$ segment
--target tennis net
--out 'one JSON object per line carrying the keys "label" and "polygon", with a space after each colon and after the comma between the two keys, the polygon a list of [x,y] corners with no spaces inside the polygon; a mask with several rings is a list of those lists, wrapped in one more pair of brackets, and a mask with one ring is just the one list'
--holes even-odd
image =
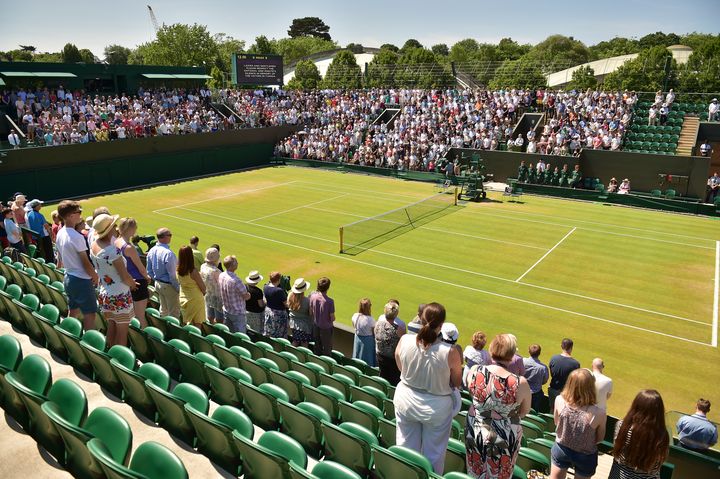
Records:
{"label": "tennis net", "polygon": [[451,194],[445,193],[440,193],[412,204],[375,216],[357,221],[340,227],[340,252],[347,254],[357,254],[427,223],[435,219],[444,213],[448,212],[448,208],[457,205],[457,191]]}

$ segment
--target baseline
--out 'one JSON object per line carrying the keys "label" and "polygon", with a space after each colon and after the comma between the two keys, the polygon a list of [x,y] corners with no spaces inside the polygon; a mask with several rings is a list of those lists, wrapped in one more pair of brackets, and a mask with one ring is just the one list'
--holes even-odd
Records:
{"label": "baseline", "polygon": [[503,294],[472,287],[422,275],[379,265],[340,255],[310,248],[279,240],[203,222],[181,217],[167,213],[159,213],[159,214],[179,220],[230,232],[262,240],[268,242],[282,245],[334,258],[396,273],[457,288],[476,292],[513,301],[589,319],[654,334],[704,346],[711,346],[711,344],[637,326],[631,325],[608,319],[577,312]]}
{"label": "baseline", "polygon": [[712,337],[711,342],[712,346],[717,348],[718,344],[718,315],[720,287],[720,241],[716,241],[715,269],[714,286],[713,314],[712,327]]}

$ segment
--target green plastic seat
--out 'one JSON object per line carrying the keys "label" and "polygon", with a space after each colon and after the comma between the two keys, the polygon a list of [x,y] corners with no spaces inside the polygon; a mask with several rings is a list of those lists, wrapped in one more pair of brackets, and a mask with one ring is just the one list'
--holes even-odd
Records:
{"label": "green plastic seat", "polygon": [[[431,476],[432,469],[427,458],[414,451],[408,449],[401,446],[391,446],[390,450],[379,447],[373,447],[373,456],[375,463],[375,477],[379,479],[389,479],[401,477],[404,479],[426,479]],[[424,459],[423,465],[419,465],[420,458]],[[416,454],[411,456],[411,452]],[[426,467],[430,465],[430,470]],[[417,458],[417,462],[413,460]]]}
{"label": "green plastic seat", "polygon": [[325,459],[340,463],[363,477],[367,477],[372,469],[373,462],[372,447],[378,445],[377,437],[370,431],[358,425],[349,425],[352,423],[342,423],[346,426],[339,427],[323,421],[321,425],[325,441]]}
{"label": "green plastic seat", "polygon": [[53,299],[52,304],[56,306],[59,310],[62,317],[67,316],[68,312],[69,312],[67,295],[66,297],[65,293],[64,286],[61,281],[53,281],[49,287],[49,291]]}
{"label": "green plastic seat", "polygon": [[22,349],[20,343],[15,336],[9,334],[0,336],[0,376],[4,376],[8,372],[17,370],[23,358]]}
{"label": "green plastic seat", "polygon": [[383,418],[378,421],[379,433],[379,445],[386,448],[396,444],[396,431],[397,427],[394,421]]}
{"label": "green plastic seat", "polygon": [[343,422],[350,421],[362,425],[377,435],[378,431],[378,420],[384,417],[381,410],[375,406],[364,401],[356,401],[352,403],[344,401],[339,401],[340,416]]}
{"label": "green plastic seat", "polygon": [[[33,317],[36,327],[42,335],[40,338],[34,338],[41,346],[46,347],[47,343],[45,328],[52,330],[54,335],[55,333],[53,327],[58,321],[60,314],[59,308],[52,304],[45,304],[35,313],[33,313]],[[11,284],[8,288],[12,286]]]}
{"label": "green plastic seat", "polygon": [[526,439],[534,439],[543,437],[543,430],[536,425],[523,419],[520,422],[522,426],[523,430],[523,437]]}
{"label": "green plastic seat", "polygon": [[145,386],[146,381],[151,381],[159,388],[165,391],[169,390],[171,380],[169,374],[163,367],[153,363],[146,363],[140,366],[136,372],[124,365],[116,359],[112,359],[110,363],[113,370],[121,384],[123,389],[122,398],[124,401],[153,422],[157,422],[157,409],[153,400]]}
{"label": "green plastic seat", "polygon": [[158,338],[153,335],[147,335],[149,345],[156,363],[162,366],[166,369],[173,379],[180,380],[180,368],[175,351],[179,349],[189,353],[191,352],[189,345],[184,341],[176,339],[172,339],[167,342],[162,338]]}
{"label": "green plastic seat", "polygon": [[242,393],[238,384],[239,380],[228,372],[228,370],[235,370],[247,377],[247,381],[251,383],[251,379],[246,372],[237,368],[228,367],[225,371],[210,364],[205,364],[205,372],[209,382],[212,401],[222,404],[238,407],[242,407]]}
{"label": "green plastic seat", "polygon": [[[239,367],[239,363],[237,357],[235,353],[225,346],[218,344],[212,343],[212,353],[219,361],[222,368],[233,367]],[[232,346],[235,347],[240,347],[238,346]],[[249,357],[249,351],[248,354]]]}
{"label": "green plastic seat", "polygon": [[[265,358],[273,362],[277,366],[278,370],[285,372],[291,369],[290,363],[292,360],[284,355],[283,352],[269,351],[269,350],[265,352]],[[291,353],[286,353],[294,357],[297,361],[297,357]]]}
{"label": "green plastic seat", "polygon": [[551,459],[551,451],[554,441],[546,438],[538,438],[536,439],[531,439],[527,441],[527,446],[528,448],[538,452],[549,460]]}
{"label": "green plastic seat", "polygon": [[549,475],[551,465],[549,459],[541,452],[525,447],[521,447],[517,456],[516,465],[527,471],[535,469]]}
{"label": "green plastic seat", "polygon": [[147,325],[154,327],[158,329],[162,332],[164,337],[167,333],[166,328],[166,322],[162,321],[162,317],[157,309],[149,307],[147,307],[145,311],[145,318]]}
{"label": "green plastic seat", "polygon": [[302,387],[303,382],[278,370],[269,369],[268,372],[269,377],[273,384],[278,386],[284,390],[288,394],[289,402],[295,404],[303,401],[304,397]]}
{"label": "green plastic seat", "polygon": [[448,443],[443,472],[449,472],[453,471],[466,473],[466,448],[464,442],[454,438],[450,438]]}
{"label": "green plastic seat", "polygon": [[61,464],[65,464],[65,446],[62,438],[50,419],[42,410],[42,404],[49,401],[56,405],[58,413],[70,424],[77,427],[84,423],[88,412],[88,403],[84,390],[76,383],[69,379],[61,378],[51,386],[46,397],[42,395],[28,394],[21,396],[28,410],[30,433],[36,440],[41,445]]}
{"label": "green plastic seat", "polygon": [[365,386],[370,386],[374,387],[379,390],[383,391],[388,397],[393,397],[388,393],[393,386],[387,380],[379,376],[372,376],[364,375],[360,377],[359,384],[360,387]]}
{"label": "green plastic seat", "polygon": [[351,386],[351,394],[353,401],[358,401],[358,400],[366,402],[375,406],[382,411],[384,410],[384,403],[387,398],[386,393],[373,386],[360,386],[362,387]]}
{"label": "green plastic seat", "polygon": [[147,380],[145,385],[157,408],[158,424],[176,437],[192,447],[195,446],[196,437],[194,428],[186,412],[186,405],[206,415],[209,408],[209,402],[205,393],[198,386],[188,383],[178,383],[170,393],[157,386],[152,381]]}
{"label": "green plastic seat", "polygon": [[339,402],[345,399],[344,394],[335,388],[325,385],[321,385],[316,388],[308,385],[303,385],[303,395],[306,401],[316,404],[326,410],[335,423],[340,417],[340,411]]}
{"label": "green plastic seat", "polygon": [[304,363],[292,361],[290,365],[292,371],[296,371],[305,375],[310,381],[311,385],[317,387],[320,383],[320,373],[324,372],[323,368],[313,363]]}
{"label": "green plastic seat", "polygon": [[29,355],[23,359],[16,371],[9,371],[4,376],[2,396],[3,396],[3,407],[8,415],[14,418],[25,430],[29,430],[29,416],[24,402],[21,397],[21,392],[45,396],[52,384],[52,375],[50,364],[42,357],[38,355]]}
{"label": "green plastic seat", "polygon": [[672,189],[666,189],[664,193],[665,198],[674,198],[676,195],[676,190]]}
{"label": "green plastic seat", "polygon": [[364,374],[361,370],[356,367],[352,365],[346,365],[336,364],[332,366],[332,372],[334,376],[338,374],[346,376],[352,380],[353,385],[359,385],[359,381],[360,377]]}
{"label": "green plastic seat", "polygon": [[323,433],[321,427],[322,421],[330,422],[331,418],[325,410],[315,404],[307,402],[302,402],[294,405],[284,401],[278,401],[278,409],[281,416],[281,431],[294,439],[300,443],[308,454],[316,458],[321,456],[324,447],[323,440]]}
{"label": "green plastic seat", "polygon": [[239,357],[238,359],[239,367],[249,373],[252,378],[253,384],[257,385],[269,382],[269,380],[266,368],[258,364],[255,360]]}
{"label": "green plastic seat", "polygon": [[338,374],[332,374],[320,373],[320,381],[321,385],[325,385],[330,386],[342,392],[345,398],[351,398],[351,388],[354,384],[351,378],[344,375]]}
{"label": "green plastic seat", "polygon": [[[237,344],[231,344],[234,345],[239,345],[247,349],[251,354],[253,360],[256,360],[260,358],[265,357],[265,353],[266,349],[259,347],[256,343],[249,341],[242,340]],[[240,333],[235,333],[234,336],[238,334]]]}
{"label": "green plastic seat", "polygon": [[294,463],[299,467],[305,468],[307,464],[307,456],[299,443],[288,436],[275,431],[266,431],[258,440],[256,444],[234,432],[233,435],[237,446],[240,451],[243,460],[242,468],[243,476],[249,479],[274,478],[282,479],[290,477],[290,462]]}
{"label": "green plastic seat", "polygon": [[205,364],[209,364],[216,367],[220,365],[219,361],[213,355],[203,352],[197,353],[197,355],[193,355],[176,348],[175,352],[181,373],[181,378],[183,382],[188,382],[196,385],[205,390],[209,390],[210,386],[206,371]]}
{"label": "green plastic seat", "polygon": [[312,474],[319,479],[362,479],[359,475],[350,469],[338,463],[331,461],[320,461],[312,468]]}
{"label": "green plastic seat", "polygon": [[[154,357],[147,338],[147,327],[145,330],[141,329],[139,320],[134,317],[128,329],[128,344],[135,354],[138,361],[145,363],[149,363],[154,361]],[[158,329],[158,333],[162,334]]]}
{"label": "green plastic seat", "polygon": [[118,398],[122,398],[123,389],[122,384],[119,380],[111,365],[111,360],[115,359],[126,368],[130,370],[135,370],[136,366],[136,359],[135,355],[131,349],[125,346],[119,345],[114,345],[106,352],[92,346],[84,342],[85,335],[81,344],[85,353],[93,368],[95,380],[105,389]]}
{"label": "green plastic seat", "polygon": [[[93,371],[92,366],[80,345],[80,340],[83,335],[82,330],[82,324],[78,319],[71,317],[63,318],[60,324],[54,327],[67,352],[69,363],[79,372],[92,379]],[[98,336],[102,337],[102,346],[104,350],[104,337],[97,331],[87,332],[92,338],[93,344],[97,344]]]}
{"label": "green plastic seat", "polygon": [[19,330],[26,333],[28,329],[27,323],[32,319],[32,313],[38,311],[40,304],[40,300],[35,294],[29,293],[31,294],[25,294],[20,301],[12,300],[14,307],[11,312],[10,317],[11,323]]}
{"label": "green plastic seat", "polygon": [[128,467],[117,462],[103,442],[97,439],[91,439],[87,446],[93,457],[101,467],[103,472],[108,479],[188,479],[188,473],[183,463],[171,450],[160,444],[152,441],[141,444],[135,451]]}
{"label": "green plastic seat", "polygon": [[266,430],[275,430],[279,429],[280,423],[280,416],[277,404],[278,398],[287,402],[289,397],[283,390],[272,384],[265,383],[257,387],[251,384],[240,382],[239,384],[242,392],[243,405],[243,409],[253,421],[253,423]]}
{"label": "green plastic seat", "polygon": [[[74,318],[67,318],[57,319],[57,323],[56,323],[41,317],[35,317],[41,320],[40,326],[45,336],[47,349],[60,358],[65,361],[68,361],[68,353],[58,331],[54,328],[69,319],[76,319]],[[69,322],[68,326],[72,325],[74,327],[76,323]]]}
{"label": "green plastic seat", "polygon": [[472,479],[472,477],[464,473],[459,472],[455,471],[450,471],[445,473],[442,477],[444,478],[442,479]]}
{"label": "green plastic seat", "polygon": [[99,407],[93,410],[87,417],[80,427],[71,424],[63,417],[60,408],[54,403],[49,401],[42,404],[41,408],[56,427],[65,444],[66,458],[66,468],[76,477],[99,479],[105,477],[99,464],[87,448],[87,442],[94,438],[102,441],[113,459],[122,464],[126,464],[132,447],[132,432],[128,423],[120,414],[109,408]]}
{"label": "green plastic seat", "polygon": [[224,469],[235,476],[239,475],[239,469],[242,462],[240,453],[233,438],[233,431],[249,440],[253,440],[254,428],[252,422],[245,413],[232,406],[222,405],[217,408],[210,417],[191,407],[186,406],[186,412],[195,430],[197,441],[197,450],[205,455]]}

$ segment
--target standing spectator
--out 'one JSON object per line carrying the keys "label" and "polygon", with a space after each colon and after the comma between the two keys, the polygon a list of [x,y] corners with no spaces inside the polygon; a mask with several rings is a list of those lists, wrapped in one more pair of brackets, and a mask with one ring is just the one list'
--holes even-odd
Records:
{"label": "standing spectator", "polygon": [[129,273],[126,266],[126,260],[112,240],[118,215],[113,216],[102,214],[94,218],[93,228],[96,233],[96,239],[90,247],[90,257],[100,280],[99,285],[98,297],[101,310],[107,322],[106,347],[110,347],[117,344],[127,346],[128,326],[134,315],[134,309],[131,291],[137,289],[138,285]]}
{"label": "standing spectator", "polygon": [[468,412],[466,429],[467,471],[472,477],[487,478],[510,479],[513,473],[513,469],[520,447],[523,431],[520,421],[530,410],[531,395],[527,380],[523,377],[510,372],[507,367],[514,356],[517,347],[514,335],[502,334],[495,337],[488,348],[495,364],[472,367],[467,381],[473,404]]}
{"label": "standing spectator", "polygon": [[[204,257],[201,251],[198,250],[199,240],[198,236],[193,236],[189,239],[189,243],[192,249],[196,269],[199,271],[202,265],[205,261]],[[219,251],[218,254],[219,256]]]}
{"label": "standing spectator", "polygon": [[19,149],[21,144],[20,138],[14,130],[11,130],[10,134],[8,136],[8,141],[13,148],[14,149]]}
{"label": "standing spectator", "polygon": [[263,276],[257,271],[251,271],[245,279],[246,287],[247,291],[250,295],[246,302],[246,311],[247,327],[253,331],[261,335],[264,333],[264,327],[266,303],[263,290],[258,287],[259,282],[263,280]]}
{"label": "standing spectator", "polygon": [[703,142],[700,147],[700,152],[702,157],[707,157],[711,156],[712,152],[712,146],[707,138]]}
{"label": "standing spectator", "polygon": [[[513,355],[512,359],[506,366],[507,370],[514,374],[520,376],[524,376],[525,370],[522,356],[519,355],[516,350]],[[517,339],[514,334],[510,334],[511,337],[517,345]]]}
{"label": "standing spectator", "polygon": [[580,368],[580,363],[572,357],[572,352],[574,344],[571,338],[564,338],[561,343],[562,353],[552,356],[549,365],[551,378],[548,390],[548,394],[551,407],[554,405],[556,397],[562,392],[568,377],[573,370]]}
{"label": "standing spectator", "polygon": [[177,273],[180,286],[180,293],[179,297],[183,323],[188,324],[200,325],[206,321],[206,307],[204,296],[206,292],[206,288],[199,271],[195,266],[195,260],[191,246],[183,246],[179,249],[178,256],[178,260]]}
{"label": "standing spectator", "polygon": [[578,479],[591,478],[595,473],[598,460],[597,443],[601,442],[605,434],[606,415],[605,411],[595,405],[596,399],[594,379],[590,371],[586,369],[576,369],[571,372],[561,395],[557,396],[554,403],[554,419],[556,426],[556,440],[551,451],[551,458],[552,462],[551,479],[565,479],[568,468],[574,467],[574,477]]}
{"label": "standing spectator", "polygon": [[485,333],[481,331],[476,331],[472,337],[472,344],[466,347],[463,354],[465,362],[465,366],[463,372],[463,383],[466,384],[467,380],[467,376],[470,370],[474,366],[480,366],[492,364],[492,359],[489,352],[484,349],[487,340]]}
{"label": "standing spectator", "polygon": [[236,257],[233,255],[224,257],[223,262],[226,271],[220,274],[219,281],[221,295],[223,306],[223,313],[226,323],[233,332],[247,332],[246,313],[246,301],[250,298],[250,294],[240,278],[235,273],[238,266],[238,262]]}
{"label": "standing spectator", "polygon": [[115,242],[115,246],[119,249],[126,262],[127,270],[137,285],[137,288],[131,290],[134,308],[134,316],[139,320],[142,327],[146,326],[145,313],[149,296],[149,279],[147,271],[141,260],[137,251],[131,243],[131,239],[137,232],[137,224],[135,218],[121,218],[117,223],[117,228],[119,236]]}
{"label": "standing spectator", "polygon": [[717,121],[720,111],[720,105],[718,102],[717,98],[713,98],[708,108],[708,121]]}
{"label": "standing spectator", "polygon": [[364,298],[359,301],[358,311],[352,316],[351,321],[355,330],[353,352],[352,357],[360,359],[364,361],[370,366],[375,367],[376,363],[374,333],[375,321],[371,314],[371,302],[369,298]]}
{"label": "standing spectator", "polygon": [[384,311],[384,315],[379,318],[374,328],[377,362],[380,377],[386,379],[391,385],[396,386],[400,380],[400,371],[395,360],[395,350],[401,337],[405,332],[395,321],[398,315],[399,309],[396,303],[389,302],[385,306]]}
{"label": "standing spectator", "polygon": [[541,353],[541,346],[538,344],[533,344],[528,348],[529,358],[524,358],[523,363],[525,368],[525,372],[524,376],[527,380],[532,394],[531,407],[537,412],[541,411],[541,407],[544,396],[542,386],[547,383],[549,376],[549,371],[547,366],[538,359]]}
{"label": "standing spectator", "polygon": [[315,354],[331,356],[333,341],[332,343],[333,328],[333,324],[335,320],[335,311],[334,300],[326,295],[331,283],[330,279],[326,277],[321,277],[317,283],[317,289],[310,297],[310,311],[314,322],[313,331],[313,335],[315,342]]}
{"label": "standing spectator", "polygon": [[423,326],[422,313],[423,310],[426,305],[421,303],[418,307],[418,313],[413,319],[407,326],[407,332],[413,334],[417,334]]}
{"label": "standing spectator", "polygon": [[15,216],[15,220],[16,224],[20,227],[27,227],[26,214],[25,205],[27,201],[25,196],[21,193],[16,193],[10,207],[13,212]]}
{"label": "standing spectator", "polygon": [[218,250],[214,248],[208,248],[205,253],[205,260],[200,268],[200,275],[206,288],[205,298],[206,310],[206,317],[210,323],[224,323],[222,307],[222,300],[220,292],[219,277],[221,273],[218,267],[219,259],[220,259]]}
{"label": "standing spectator", "polygon": [[603,373],[605,365],[601,358],[594,358],[592,362],[592,373],[595,379],[597,406],[607,411],[607,400],[612,396],[613,386],[612,379],[607,376]]}
{"label": "standing spectator", "polygon": [[10,247],[14,248],[23,253],[27,252],[22,239],[21,231],[15,222],[13,212],[9,207],[2,210],[4,231],[5,230]]}
{"label": "standing spectator", "polygon": [[275,271],[269,274],[269,282],[264,286],[263,291],[267,304],[264,326],[264,335],[273,338],[287,338],[288,330],[287,293],[280,286],[281,276],[280,272]]}
{"label": "standing spectator", "polygon": [[708,180],[708,190],[707,203],[713,203],[718,195],[720,191],[720,177],[716,171]]}
{"label": "standing spectator", "polygon": [[669,438],[665,422],[665,410],[662,398],[656,390],[641,390],[634,399],[628,412],[622,420],[617,423],[615,431],[614,447],[612,453],[614,457],[612,466],[609,475],[609,479],[660,479],[660,469],[668,454]]}
{"label": "standing spectator", "polygon": [[676,425],[678,433],[680,445],[684,448],[703,453],[716,444],[718,440],[718,431],[717,426],[707,419],[707,415],[710,411],[711,401],[700,398],[696,404],[696,412],[690,416],[684,416],[679,419]]}
{"label": "standing spectator", "polygon": [[46,263],[55,263],[55,254],[52,248],[52,239],[50,236],[52,229],[43,215],[40,211],[44,202],[37,199],[30,201],[27,205],[28,210],[27,219],[28,228],[34,232],[33,238],[40,246],[40,250]]}
{"label": "standing spectator", "polygon": [[657,110],[654,105],[649,108],[649,113],[648,126],[653,126],[657,125]]}
{"label": "standing spectator", "polygon": [[95,329],[95,319],[97,311],[97,301],[95,291],[99,278],[92,265],[89,258],[87,242],[83,235],[75,230],[75,226],[82,221],[82,210],[78,202],[65,200],[58,205],[58,211],[65,224],[58,233],[56,243],[58,258],[58,267],[63,267],[65,271],[63,284],[68,298],[69,315],[78,318],[82,315],[84,331]]}
{"label": "standing spectator", "polygon": [[289,319],[289,326],[292,331],[292,345],[307,347],[312,337],[313,326],[310,314],[310,305],[309,298],[304,295],[311,284],[302,278],[297,278],[294,282],[288,299]]}
{"label": "standing spectator", "polygon": [[[395,317],[394,322],[398,327],[398,331],[401,331],[401,334],[405,334],[407,331],[407,327],[404,321],[399,318],[400,317]],[[400,302],[396,299],[390,298],[386,303],[391,303],[396,305],[399,312]],[[377,321],[381,321],[385,320],[385,316],[383,312],[378,318]]]}
{"label": "standing spectator", "polygon": [[179,292],[180,288],[176,275],[177,260],[176,256],[169,246],[172,238],[172,234],[170,230],[166,228],[161,228],[157,230],[156,235],[158,242],[147,252],[147,271],[150,279],[154,281],[154,285],[160,300],[160,314],[164,316],[168,315],[179,318],[180,314]]}
{"label": "standing spectator", "polygon": [[[449,345],[458,352],[461,358],[463,352],[461,347],[457,343],[459,336],[459,331],[456,325],[446,321],[442,326],[441,331],[441,340]],[[461,388],[452,386],[451,390],[453,397],[453,407],[452,416],[455,417],[460,411],[462,407]],[[461,365],[462,367],[462,360]]]}
{"label": "standing spectator", "polygon": [[62,226],[62,221],[56,209],[51,212],[51,219],[52,223],[51,230],[51,239],[54,244],[57,234],[57,233]]}
{"label": "standing spectator", "polygon": [[461,386],[462,360],[458,350],[440,340],[440,332],[446,317],[445,307],[437,303],[430,303],[422,310],[425,324],[417,335],[406,335],[401,338],[394,355],[401,372],[400,380],[393,399],[397,421],[396,443],[419,452],[429,459],[435,473],[442,474],[452,421],[453,401],[450,388]]}

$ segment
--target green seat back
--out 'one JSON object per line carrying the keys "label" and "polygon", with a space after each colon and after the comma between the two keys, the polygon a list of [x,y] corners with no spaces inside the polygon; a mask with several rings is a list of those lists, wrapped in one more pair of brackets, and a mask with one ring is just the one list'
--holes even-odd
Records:
{"label": "green seat back", "polygon": [[[339,402],[337,395],[342,396],[341,392],[329,386],[322,385],[317,388],[311,386],[303,385],[302,388],[305,401],[312,402],[325,410],[332,417],[333,421],[339,418],[340,411],[339,408]],[[337,394],[328,391],[324,388],[329,388],[335,391]]]}
{"label": "green seat back", "polygon": [[525,447],[521,447],[517,457],[516,464],[524,470],[527,471],[535,469],[549,475],[550,472],[550,460],[541,452]]}
{"label": "green seat back", "polygon": [[101,352],[105,350],[106,340],[105,336],[97,330],[88,330],[83,334],[80,342],[97,350]]}
{"label": "green seat back", "polygon": [[304,374],[300,372],[292,370],[290,370],[285,372],[286,375],[295,381],[302,384],[311,385],[310,379]]}
{"label": "green seat back", "polygon": [[205,414],[207,414],[209,407],[209,403],[208,398],[204,391],[195,385],[187,383],[178,383],[173,390],[173,395],[181,399],[191,407]]}
{"label": "green seat back", "polygon": [[[371,443],[351,432],[345,430],[324,421],[321,426],[325,440],[324,455],[325,453],[325,460],[330,460],[344,465],[363,477],[367,477],[372,468],[372,452]],[[370,431],[368,437],[373,436]]]}
{"label": "green seat back", "polygon": [[464,442],[454,438],[450,438],[448,444],[445,460],[444,472],[456,471],[457,472],[466,472],[466,450]]}
{"label": "green seat back", "polygon": [[205,374],[209,383],[212,398],[214,402],[225,405],[238,406],[242,406],[242,396],[237,379],[231,376],[221,369],[206,363],[205,368]]}
{"label": "green seat back", "polygon": [[365,427],[360,424],[351,422],[344,422],[339,425],[339,428],[349,433],[354,435],[359,438],[371,445],[380,445],[376,435],[370,429]]}
{"label": "green seat back", "polygon": [[[0,336],[0,373],[3,374],[9,371],[15,371],[21,363],[23,356],[21,346],[18,340],[13,336],[8,334],[6,335]],[[2,393],[0,389],[0,394]]]}
{"label": "green seat back", "polygon": [[[321,428],[321,420],[325,419],[329,421],[329,415],[322,409],[315,405],[309,404],[315,408],[312,412],[305,407],[299,407],[283,401],[278,401],[278,409],[282,419],[281,424],[281,428],[282,432],[288,435],[300,443],[306,452],[314,457],[320,457],[323,445],[323,436]],[[299,403],[307,405],[310,403]]]}
{"label": "green seat back", "polygon": [[217,367],[220,367],[220,363],[216,357],[208,353],[202,352],[195,354],[195,357],[204,363],[207,364]]}
{"label": "green seat back", "polygon": [[307,455],[301,445],[291,437],[276,431],[266,431],[258,440],[258,444],[289,461],[303,467],[307,467]]}
{"label": "green seat back", "polygon": [[252,384],[252,377],[245,371],[239,368],[234,367],[230,367],[225,369],[225,373],[240,381],[250,384]]}
{"label": "green seat back", "polygon": [[301,402],[304,398],[302,390],[302,383],[288,376],[284,372],[273,370],[268,370],[268,376],[272,382],[272,383],[280,388],[287,394],[289,401],[294,404]]}
{"label": "green seat back", "polygon": [[131,349],[125,346],[119,345],[114,345],[107,351],[110,358],[114,359],[124,366],[129,369],[134,370],[136,365],[136,359],[135,355]]}
{"label": "green seat back", "polygon": [[433,472],[432,464],[428,458],[423,455],[419,452],[409,448],[402,446],[394,445],[389,448],[390,451],[394,453],[408,461],[424,469],[426,472],[431,473]]}
{"label": "green seat back", "polygon": [[319,479],[361,479],[361,476],[360,476],[349,468],[344,466],[341,464],[331,461],[320,461],[312,468],[312,474]]}
{"label": "green seat back", "polygon": [[[234,428],[233,417],[230,412],[220,408],[229,408],[240,418],[244,418],[243,424],[238,424],[241,430],[247,430],[248,424],[251,431],[254,430],[250,421],[241,411],[229,406],[221,406],[213,417],[209,417],[185,404],[185,411],[196,432],[198,451],[229,472],[234,476],[237,476],[241,462],[241,458],[232,435]],[[228,424],[220,420],[225,413]]]}
{"label": "green seat back", "polygon": [[143,331],[148,337],[152,337],[160,340],[164,339],[164,333],[159,329],[155,327],[151,326],[148,326],[143,329]]}
{"label": "green seat back", "polygon": [[270,359],[264,357],[262,358],[258,358],[256,361],[257,364],[265,368],[266,369],[270,369],[274,370],[279,371],[280,369],[277,363],[274,361]]}
{"label": "green seat back", "polygon": [[374,434],[378,434],[378,420],[384,416],[380,409],[373,405],[364,401],[357,401],[351,404],[340,400],[339,404],[341,417],[343,421],[348,421],[357,423],[371,430]]}
{"label": "green seat back", "polygon": [[149,479],[188,479],[188,473],[182,461],[170,450],[158,443],[154,442],[145,442],[138,447],[134,454],[130,463],[130,469],[141,474]]}
{"label": "green seat back", "polygon": [[252,359],[251,353],[248,349],[238,345],[235,345],[230,348],[230,352],[231,351],[238,356],[243,357],[247,359]]}
{"label": "green seat back", "polygon": [[290,471],[290,464],[288,460],[272,451],[241,436],[234,432],[233,437],[236,446],[239,451],[242,458],[242,473],[244,478],[251,479],[257,479],[276,478],[281,479],[289,477]]}
{"label": "green seat back", "polygon": [[[280,422],[279,412],[277,406],[277,398],[265,388],[262,389],[251,384],[239,382],[241,392],[242,390],[243,409],[253,421],[253,422],[263,429],[268,430],[275,430],[279,428]],[[278,387],[271,384],[264,384],[261,386],[271,386]],[[287,394],[282,391],[285,396],[283,400],[287,400]]]}
{"label": "green seat back", "polygon": [[381,446],[386,448],[396,444],[396,425],[393,421],[386,419],[382,419],[378,421],[379,431],[379,443]]}

